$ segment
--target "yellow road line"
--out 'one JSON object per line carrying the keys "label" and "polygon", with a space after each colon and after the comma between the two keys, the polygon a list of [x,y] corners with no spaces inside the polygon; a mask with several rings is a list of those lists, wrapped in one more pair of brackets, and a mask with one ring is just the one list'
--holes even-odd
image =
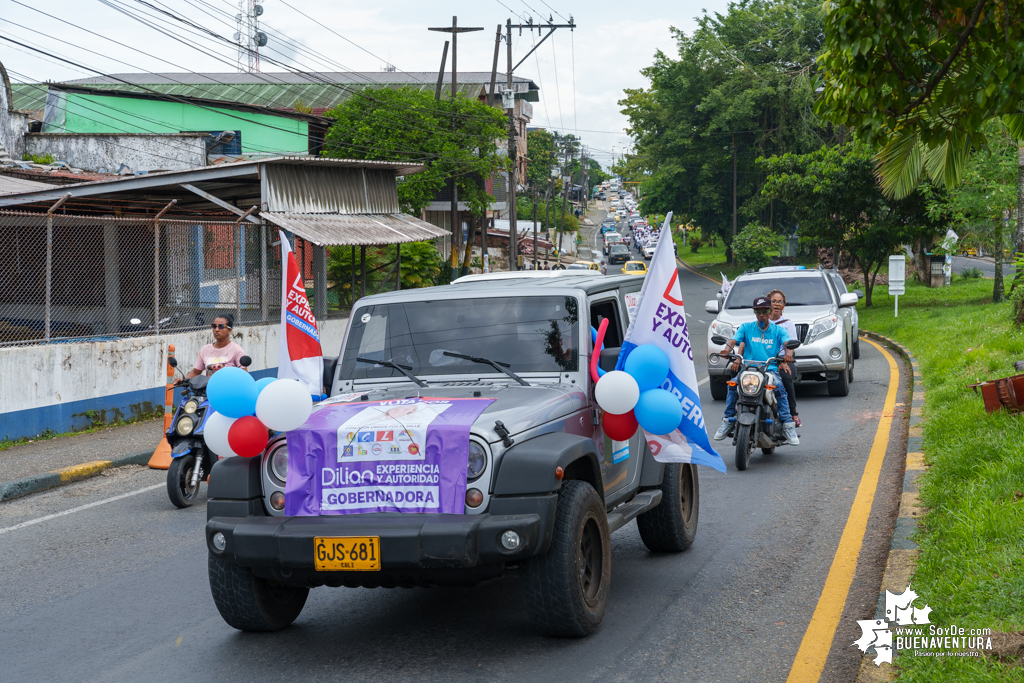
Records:
{"label": "yellow road line", "polygon": [[806,683],[818,681],[824,668],[853,579],[889,439],[899,382],[899,371],[895,360],[882,346],[868,339],[863,339],[881,352],[889,364],[890,378],[882,413],[876,433],[849,516],[818,602],[795,658],[786,683]]}
{"label": "yellow road line", "polygon": [[684,268],[690,272],[705,278],[712,282],[721,286],[721,282],[695,269],[684,262],[677,258],[676,260],[679,265]]}

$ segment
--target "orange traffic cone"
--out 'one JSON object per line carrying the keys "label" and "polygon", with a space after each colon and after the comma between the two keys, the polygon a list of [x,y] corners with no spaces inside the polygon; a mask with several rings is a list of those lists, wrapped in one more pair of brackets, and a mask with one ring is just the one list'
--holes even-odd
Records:
{"label": "orange traffic cone", "polygon": [[[171,446],[164,435],[148,463],[149,468],[168,470],[171,460]],[[173,387],[174,369],[168,362],[166,366],[167,382],[165,388],[165,398],[164,433],[171,427],[173,416]],[[174,357],[175,346],[171,343],[168,347],[168,358]]]}

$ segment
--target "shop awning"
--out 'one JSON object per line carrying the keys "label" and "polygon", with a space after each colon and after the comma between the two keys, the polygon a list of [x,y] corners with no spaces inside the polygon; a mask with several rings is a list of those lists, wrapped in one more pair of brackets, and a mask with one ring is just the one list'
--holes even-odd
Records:
{"label": "shop awning", "polygon": [[374,246],[431,240],[448,235],[449,231],[406,214],[311,214],[266,212],[259,214],[262,218],[279,227],[319,246]]}

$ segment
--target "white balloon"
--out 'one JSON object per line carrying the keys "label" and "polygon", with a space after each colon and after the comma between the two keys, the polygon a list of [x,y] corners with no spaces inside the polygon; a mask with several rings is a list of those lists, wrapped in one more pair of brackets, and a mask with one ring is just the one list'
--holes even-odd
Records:
{"label": "white balloon", "polygon": [[607,412],[618,415],[627,413],[635,407],[639,399],[640,390],[635,378],[623,371],[610,371],[600,378],[595,387],[595,399],[600,407]]}
{"label": "white balloon", "polygon": [[206,445],[216,454],[222,457],[238,456],[230,447],[228,440],[228,431],[237,418],[232,418],[213,411],[206,420],[203,434]]}
{"label": "white balloon", "polygon": [[311,395],[305,385],[297,380],[287,379],[279,379],[267,385],[259,394],[256,404],[256,415],[264,425],[275,431],[288,431],[298,428],[306,421],[311,413],[313,405]]}

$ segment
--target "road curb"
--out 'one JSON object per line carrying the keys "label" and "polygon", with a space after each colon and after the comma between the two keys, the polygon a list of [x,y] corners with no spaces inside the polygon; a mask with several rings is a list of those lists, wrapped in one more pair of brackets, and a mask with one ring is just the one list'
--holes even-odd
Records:
{"label": "road curb", "polygon": [[[860,335],[885,345],[898,353],[911,366],[913,381],[911,388],[908,414],[912,416],[911,427],[907,437],[903,484],[899,511],[891,542],[874,619],[885,620],[885,594],[887,590],[894,593],[902,593],[909,585],[915,570],[919,549],[913,538],[920,520],[926,511],[920,502],[918,491],[918,477],[928,469],[922,449],[921,425],[925,406],[925,389],[919,364],[915,356],[905,347],[894,340],[879,334],[861,329]],[[856,683],[871,683],[894,680],[896,673],[891,665],[884,662],[879,665],[874,664],[876,655],[872,646],[863,656]]]}
{"label": "road curb", "polygon": [[0,482],[0,502],[7,501],[97,476],[106,470],[131,465],[145,465],[153,453],[147,452],[126,456],[112,460],[106,460],[94,461],[9,481]]}

